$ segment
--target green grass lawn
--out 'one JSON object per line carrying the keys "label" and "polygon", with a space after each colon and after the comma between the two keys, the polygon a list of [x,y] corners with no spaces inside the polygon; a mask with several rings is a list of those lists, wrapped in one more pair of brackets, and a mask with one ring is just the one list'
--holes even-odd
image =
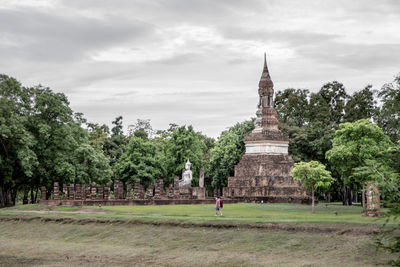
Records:
{"label": "green grass lawn", "polygon": [[316,208],[316,213],[312,215],[310,206],[289,204],[263,204],[239,203],[224,205],[223,217],[215,217],[214,205],[170,205],[148,206],[64,207],[51,207],[35,205],[24,205],[0,209],[0,266],[133,266],[317,266],[375,266],[397,257],[376,249],[374,230],[385,222],[385,218],[373,218],[363,217],[359,206],[343,206],[339,204],[319,204]]}
{"label": "green grass lawn", "polygon": [[58,216],[82,218],[82,217],[118,219],[139,219],[191,221],[222,222],[220,221],[243,223],[276,223],[309,224],[338,225],[336,224],[363,226],[375,226],[380,225],[385,222],[385,218],[375,218],[363,217],[361,213],[361,207],[357,206],[344,206],[338,203],[317,205],[315,214],[311,214],[311,207],[306,205],[286,204],[265,204],[239,203],[237,204],[225,204],[222,217],[216,217],[215,212],[214,205],[170,205],[148,206],[114,206],[92,207],[51,207],[35,205],[21,205],[10,208],[0,209],[0,215],[5,216],[21,215],[50,216]]}
{"label": "green grass lawn", "polygon": [[330,233],[267,231],[256,229],[224,229],[204,227],[184,227],[160,225],[97,223],[81,224],[57,222],[31,221],[0,221],[0,266],[373,266],[384,264],[395,256],[376,249],[373,235],[341,235]]}

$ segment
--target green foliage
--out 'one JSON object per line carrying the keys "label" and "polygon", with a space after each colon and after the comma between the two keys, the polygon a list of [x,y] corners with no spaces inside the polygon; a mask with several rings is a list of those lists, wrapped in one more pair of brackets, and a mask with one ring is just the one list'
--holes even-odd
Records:
{"label": "green foliage", "polygon": [[393,142],[397,142],[400,138],[400,73],[392,83],[386,84],[384,85],[378,95],[382,103],[382,105],[377,114],[376,119],[378,124],[391,139]]}
{"label": "green foliage", "polygon": [[307,119],[305,110],[308,110],[308,102],[309,90],[305,89],[296,89],[290,88],[283,91],[277,91],[274,102],[275,108],[277,110],[278,116],[280,123],[284,125],[301,127],[306,123]]}
{"label": "green foliage", "polygon": [[114,126],[111,130],[111,136],[105,140],[103,147],[104,154],[110,159],[110,166],[113,168],[120,158],[125,151],[129,140],[128,139],[123,133],[122,116],[118,116],[112,123]]}
{"label": "green foliage", "polygon": [[0,207],[8,205],[12,205],[18,187],[26,183],[25,179],[33,176],[35,168],[39,164],[33,149],[35,142],[34,136],[24,127],[27,122],[26,112],[30,104],[30,91],[22,88],[19,82],[5,75],[0,75]]}
{"label": "green foliage", "polygon": [[75,169],[75,182],[80,183],[89,184],[94,181],[98,184],[102,184],[104,185],[109,182],[112,175],[112,171],[110,167],[108,158],[100,151],[96,151],[96,149],[87,143],[82,143],[74,152],[74,162],[73,162]]}
{"label": "green foliage", "polygon": [[377,103],[374,97],[376,91],[372,90],[372,86],[368,84],[363,90],[356,92],[348,99],[344,110],[345,110],[344,120],[348,122],[353,122],[362,119],[370,119],[376,114],[377,110]]}
{"label": "green foliage", "polygon": [[336,82],[338,81],[334,81],[323,85],[321,89],[318,94],[319,94],[328,106],[329,122],[335,125],[339,124],[343,121],[344,109],[347,96],[346,90],[342,83]]}
{"label": "green foliage", "polygon": [[372,176],[355,175],[355,168],[365,166],[367,160],[372,160],[382,158],[386,156],[386,152],[392,144],[390,140],[377,125],[372,123],[367,119],[363,119],[352,123],[343,123],[335,133],[332,149],[327,152],[326,156],[333,168],[337,170],[348,184],[356,183],[363,184]]}
{"label": "green foliage", "polygon": [[301,181],[304,186],[309,190],[313,190],[317,192],[322,192],[328,189],[331,184],[332,184],[333,180],[329,171],[325,167],[325,166],[317,161],[311,161],[309,162],[303,162],[295,163],[295,165],[291,172],[293,176],[294,180]]}
{"label": "green foliage", "polygon": [[88,123],[87,126],[88,134],[89,134],[88,138],[90,143],[92,147],[99,151],[103,151],[104,147],[104,145],[106,142],[108,137],[109,131],[109,130],[108,126],[104,124],[102,125],[101,126],[95,123]]}
{"label": "green foliage", "polygon": [[207,143],[210,147],[210,140],[198,132],[195,132],[192,126],[183,126],[179,127],[176,125],[171,125],[170,129],[166,132],[164,134],[165,139],[163,143],[163,150],[165,153],[167,161],[168,182],[171,183],[174,176],[181,177],[182,171],[185,167],[186,160],[190,160],[192,167],[193,176],[192,185],[197,187],[200,168],[204,167],[207,157],[209,147],[208,149]]}
{"label": "green foliage", "polygon": [[133,184],[138,181],[146,187],[151,184],[154,184],[155,179],[166,177],[166,171],[163,163],[165,159],[161,153],[157,149],[156,145],[151,140],[138,137],[132,135],[126,151],[121,157],[119,161],[114,168],[117,177],[125,183]]}
{"label": "green foliage", "polygon": [[129,125],[128,128],[128,135],[130,136],[134,135],[137,137],[141,137],[152,138],[154,133],[149,119],[144,120],[142,119],[137,119],[137,123],[133,125]]}
{"label": "green foliage", "polygon": [[344,109],[344,105],[347,96],[344,86],[340,83],[334,81],[323,86],[318,93],[310,94],[309,90],[303,89],[287,89],[282,92],[278,91],[275,100],[275,107],[279,116],[281,130],[290,137],[289,152],[296,162],[304,161],[316,160],[328,165],[328,163],[325,158],[325,154],[332,146],[333,133],[343,119]]}
{"label": "green foliage", "polygon": [[294,180],[301,181],[306,188],[311,191],[312,195],[312,213],[315,213],[315,203],[314,192],[320,192],[326,190],[330,187],[334,180],[331,176],[331,173],[325,169],[325,166],[317,161],[312,161],[308,162],[303,162],[295,163],[295,165],[291,172],[293,176]]}
{"label": "green foliage", "polygon": [[254,125],[253,121],[245,121],[241,123],[238,123],[227,131],[223,132],[220,137],[216,143],[215,147],[210,151],[210,161],[206,169],[207,175],[211,177],[212,181],[212,188],[221,188],[227,186],[227,178],[233,175],[234,170],[234,166],[239,162],[245,151],[245,147],[242,139],[254,129]]}
{"label": "green foliage", "polygon": [[[14,200],[16,192],[22,187],[31,187],[31,201],[36,201],[32,190],[38,190],[39,186],[44,185],[50,190],[55,181],[62,183],[81,183],[89,180],[100,182],[107,180],[111,173],[108,161],[104,156],[97,141],[97,130],[91,132],[93,138],[91,139],[93,147],[90,146],[88,132],[80,126],[85,121],[80,113],[73,115],[66,96],[60,93],[55,93],[48,88],[38,86],[31,88],[24,88],[14,79],[1,74],[0,79],[1,96],[0,115],[0,139],[1,143],[0,154],[0,168],[1,176],[0,185],[1,195]],[[3,197],[0,206],[5,205],[5,201]],[[91,129],[96,129],[94,124]]]}

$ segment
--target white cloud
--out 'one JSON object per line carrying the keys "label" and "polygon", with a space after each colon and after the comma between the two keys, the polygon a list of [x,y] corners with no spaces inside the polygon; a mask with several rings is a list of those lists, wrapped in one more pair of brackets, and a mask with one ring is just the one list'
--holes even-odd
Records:
{"label": "white cloud", "polygon": [[125,0],[103,1],[99,0],[25,1],[0,1],[0,72],[16,77],[25,85],[43,84],[58,92],[66,92],[74,111],[83,111],[90,121],[109,124],[117,115],[123,115],[126,125],[134,123],[138,117],[152,119],[154,128],[166,128],[170,122],[193,124],[197,130],[216,137],[221,131],[237,122],[253,116],[257,99],[257,86],[262,67],[263,53],[267,51],[269,68],[277,91],[288,87],[305,88],[315,91],[325,83],[334,80],[342,81],[350,92],[360,89],[371,82],[378,89],[384,82],[390,82],[395,74],[399,72],[400,60],[400,34],[398,30],[400,5],[396,0],[375,1],[371,0],[329,0],[325,1],[309,0],[302,1],[292,0],[223,0],[219,1],[175,0]]}

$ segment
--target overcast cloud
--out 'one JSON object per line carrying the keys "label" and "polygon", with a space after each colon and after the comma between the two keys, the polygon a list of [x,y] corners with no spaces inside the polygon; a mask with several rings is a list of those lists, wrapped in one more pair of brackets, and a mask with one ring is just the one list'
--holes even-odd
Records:
{"label": "overcast cloud", "polygon": [[258,82],[262,71],[263,54],[266,50],[269,69],[277,91],[290,87],[311,89],[314,93],[326,82],[337,80],[344,83],[349,94],[371,83],[377,90],[400,72],[400,1],[394,0],[313,1],[283,0],[231,0],[227,1],[203,0],[112,0],[40,0],[36,1],[18,0],[0,0],[0,72],[15,77],[26,86],[41,84],[67,95],[75,112],[83,112],[89,121],[109,125],[116,116],[123,115],[125,126],[135,123],[137,119],[150,119],[154,129],[166,129],[169,123],[192,124],[195,129],[215,138],[226,128],[253,116],[256,110]]}

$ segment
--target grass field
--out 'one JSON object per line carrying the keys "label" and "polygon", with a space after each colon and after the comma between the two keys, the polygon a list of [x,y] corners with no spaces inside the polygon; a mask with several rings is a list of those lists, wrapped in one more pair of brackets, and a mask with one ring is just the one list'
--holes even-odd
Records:
{"label": "grass field", "polygon": [[[340,205],[317,205],[316,214],[311,214],[310,206],[282,204],[241,204],[224,204],[224,216],[215,218],[214,205],[138,206],[93,207],[44,207],[36,205],[29,205],[0,209],[0,266],[78,266],[210,266],[367,266],[372,266],[385,263],[396,256],[376,249],[374,242],[375,236],[364,231],[353,231],[333,232],[322,230],[332,226],[338,229],[372,229],[382,224],[385,220],[361,217],[361,207],[344,207]],[[269,225],[283,225],[300,226],[285,230],[270,228],[245,227],[246,226]],[[222,224],[233,224],[238,227],[218,227]],[[310,230],[303,226],[314,226]]]}
{"label": "grass field", "polygon": [[339,204],[323,204],[316,206],[316,214],[311,214],[311,207],[306,205],[282,204],[261,204],[239,203],[237,204],[224,204],[223,217],[215,217],[215,212],[214,205],[170,205],[148,206],[114,206],[92,207],[51,207],[35,205],[22,205],[11,208],[0,209],[0,216],[31,215],[85,218],[91,217],[98,218],[131,219],[140,218],[140,219],[163,220],[194,221],[206,221],[211,222],[222,221],[242,223],[315,223],[328,225],[331,224],[341,224],[361,226],[374,226],[380,225],[386,220],[382,218],[376,218],[362,217],[360,206],[343,206]]}

